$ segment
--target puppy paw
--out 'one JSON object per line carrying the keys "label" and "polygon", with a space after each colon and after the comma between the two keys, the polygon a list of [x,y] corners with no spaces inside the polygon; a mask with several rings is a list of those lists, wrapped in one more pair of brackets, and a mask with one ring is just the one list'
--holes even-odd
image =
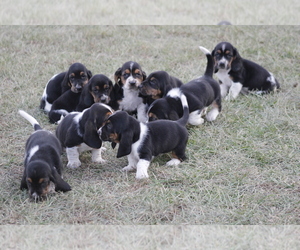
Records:
{"label": "puppy paw", "polygon": [[121,170],[123,171],[126,172],[134,171],[137,169],[134,167],[129,165],[125,167]]}
{"label": "puppy paw", "polygon": [[217,117],[219,113],[218,109],[215,108],[211,110],[206,116],[207,121],[211,121],[210,122],[215,120]]}
{"label": "puppy paw", "polygon": [[181,161],[178,159],[174,159],[176,158],[172,159],[165,164],[168,166],[175,166],[179,164],[180,164]]}
{"label": "puppy paw", "polygon": [[144,170],[140,171],[137,171],[136,175],[136,179],[142,179],[149,178],[149,176],[147,172],[148,171],[142,171]]}
{"label": "puppy paw", "polygon": [[81,162],[79,161],[75,161],[71,162],[68,162],[67,167],[73,169],[77,168],[81,166]]}
{"label": "puppy paw", "polygon": [[107,161],[105,160],[101,157],[92,157],[92,162],[99,163],[104,163]]}

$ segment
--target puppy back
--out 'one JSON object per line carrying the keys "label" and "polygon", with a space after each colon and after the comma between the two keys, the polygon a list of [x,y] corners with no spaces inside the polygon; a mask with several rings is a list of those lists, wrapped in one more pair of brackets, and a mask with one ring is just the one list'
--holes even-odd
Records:
{"label": "puppy back", "polygon": [[19,110],[19,114],[28,121],[30,122],[30,123],[33,127],[36,132],[36,130],[40,130],[42,129],[40,125],[36,119],[24,111],[23,110]]}

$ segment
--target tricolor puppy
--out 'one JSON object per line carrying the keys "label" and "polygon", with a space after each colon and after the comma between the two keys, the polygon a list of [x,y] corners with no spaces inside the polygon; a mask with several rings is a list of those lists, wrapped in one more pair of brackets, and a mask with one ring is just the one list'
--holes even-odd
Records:
{"label": "tricolor puppy", "polygon": [[50,182],[53,182],[55,186],[55,191],[61,191],[65,192],[71,190],[71,187],[61,177],[63,168],[61,160],[61,153],[62,151],[60,143],[53,133],[42,129],[36,119],[31,116],[24,111],[19,110],[20,115],[30,122],[34,128],[35,132],[31,134],[26,143],[24,170],[20,188],[23,189],[28,189],[29,195],[33,200],[39,200],[47,196],[50,190]]}
{"label": "tricolor puppy", "polygon": [[165,96],[172,88],[177,88],[183,85],[182,81],[177,78],[170,75],[165,71],[156,71],[154,72],[153,72],[140,84],[139,89],[140,93],[143,98],[143,103],[147,104],[146,105],[144,112],[144,120],[138,120],[142,121],[147,120],[147,110],[152,103],[154,101]]}
{"label": "tricolor puppy", "polygon": [[77,106],[76,111],[83,111],[84,109],[88,108],[93,105],[92,104],[96,103],[100,103],[109,104],[111,100],[111,94],[113,89],[113,85],[111,80],[106,76],[102,74],[96,74],[89,80],[88,84],[83,87],[82,93],[80,97],[79,103]]}
{"label": "tricolor puppy", "polygon": [[221,89],[221,95],[227,99],[235,99],[241,91],[244,93],[248,93],[248,91],[257,90],[256,94],[263,94],[275,91],[280,88],[280,85],[273,75],[261,66],[251,61],[242,58],[239,53],[237,49],[231,44],[227,42],[218,43],[212,52],[215,64],[215,72],[219,80],[220,85]]}
{"label": "tricolor puppy", "polygon": [[[185,84],[180,87],[180,91],[186,96],[189,107],[189,118],[188,123],[192,125],[199,125],[203,123],[205,119],[201,118],[206,114],[207,121],[211,121],[215,120],[222,108],[221,102],[220,87],[217,81],[213,80],[213,60],[211,55],[209,51],[203,47],[199,47],[206,55],[207,59],[207,63],[206,70],[203,76],[193,80]],[[179,119],[183,115],[181,103],[177,93],[178,90],[176,88],[169,91],[166,97],[157,100],[152,103],[149,108],[148,113],[148,121],[153,121],[163,119],[171,120],[175,120]],[[207,109],[210,105],[212,108],[207,114],[206,113]]]}
{"label": "tricolor puppy", "polygon": [[83,87],[88,81],[92,76],[91,71],[86,68],[83,64],[79,63],[74,63],[69,67],[68,71],[57,74],[52,77],[48,82],[44,90],[40,103],[40,108],[44,110],[47,114],[51,109],[51,107],[54,101],[66,91],[70,89],[75,93],[81,92]]}
{"label": "tricolor puppy", "polygon": [[163,153],[172,152],[172,159],[166,165],[177,165],[186,158],[185,153],[186,146],[188,139],[188,133],[185,126],[189,115],[188,105],[185,96],[178,91],[183,107],[183,117],[177,121],[172,121],[164,120],[147,123],[140,122],[126,112],[122,111],[118,111],[111,115],[106,121],[104,126],[99,129],[99,135],[102,140],[111,142],[113,149],[118,142],[119,146],[117,156],[118,158],[128,155],[128,165],[122,169],[125,171],[129,171],[136,170],[136,179],[149,178],[147,170],[153,157]]}
{"label": "tricolor puppy", "polygon": [[81,164],[79,158],[80,152],[87,150],[92,150],[92,162],[104,162],[101,156],[101,151],[102,141],[99,137],[97,132],[99,128],[103,125],[104,121],[113,113],[113,110],[107,105],[99,103],[95,103],[90,107],[81,112],[73,112],[64,117],[57,127],[56,131],[56,135],[59,140],[61,144],[66,150],[68,160],[67,167],[72,168],[78,168]]}
{"label": "tricolor puppy", "polygon": [[119,109],[127,112],[131,114],[136,114],[139,108],[143,109],[145,105],[143,105],[143,99],[139,95],[139,90],[138,88],[142,81],[146,80],[146,73],[142,69],[140,65],[137,62],[129,61],[125,63],[116,71],[114,76],[116,84],[123,88],[123,97],[120,103]]}

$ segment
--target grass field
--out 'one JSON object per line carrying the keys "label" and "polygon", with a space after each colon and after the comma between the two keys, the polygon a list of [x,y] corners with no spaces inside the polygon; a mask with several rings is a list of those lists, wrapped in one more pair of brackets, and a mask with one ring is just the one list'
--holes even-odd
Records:
{"label": "grass field", "polygon": [[[300,221],[299,184],[300,150],[300,90],[299,84],[300,52],[299,48],[300,26],[0,26],[0,80],[1,144],[0,155],[0,224],[29,225],[208,225],[298,225]],[[188,160],[175,167],[165,167],[165,162],[169,160],[169,155],[162,155],[154,159],[149,169],[149,180],[136,182],[134,173],[125,174],[119,170],[127,164],[127,158],[115,158],[116,150],[111,149],[109,144],[104,144],[107,149],[102,157],[108,161],[102,165],[91,163],[89,152],[81,156],[82,166],[76,170],[65,169],[64,178],[73,187],[71,192],[49,196],[49,200],[39,203],[28,202],[27,193],[19,190],[23,167],[24,148],[26,140],[33,130],[29,123],[19,116],[18,109],[23,109],[34,116],[44,128],[54,131],[56,126],[49,123],[46,115],[38,109],[39,101],[46,83],[53,74],[66,70],[72,62],[80,61],[95,74],[102,73],[113,79],[113,74],[125,61],[132,60],[139,62],[147,74],[156,70],[164,70],[186,82],[203,74],[207,60],[197,46],[203,46],[210,50],[219,42],[224,40],[229,41],[237,47],[241,55],[262,65],[274,74],[281,84],[281,91],[275,94],[261,96],[251,95],[238,97],[235,101],[223,102],[223,110],[215,122],[188,128],[190,137],[187,148]],[[61,157],[66,165],[66,154]]]}
{"label": "grass field", "polygon": [[50,1],[42,0],[14,0],[13,4],[10,0],[2,0],[0,4],[0,23],[5,25],[10,24],[21,25],[19,24],[42,25],[48,24],[61,25],[134,25],[138,24],[145,25],[214,25],[224,20],[230,21],[232,24],[241,25],[299,25],[300,21],[299,17],[300,3],[298,0],[287,0],[283,1],[273,0],[262,1],[258,0],[233,0],[229,1],[225,0],[213,0],[209,1],[201,0],[159,0],[151,1],[143,0],[137,1],[107,0],[109,1],[83,0],[67,0],[63,1],[55,0]]}

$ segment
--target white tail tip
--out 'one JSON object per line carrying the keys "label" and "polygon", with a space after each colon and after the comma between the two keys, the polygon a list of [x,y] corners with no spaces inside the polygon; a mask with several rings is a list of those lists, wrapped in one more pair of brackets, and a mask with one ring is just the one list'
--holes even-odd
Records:
{"label": "white tail tip", "polygon": [[199,46],[199,48],[204,54],[209,55],[211,54],[211,52],[205,48],[201,46]]}

